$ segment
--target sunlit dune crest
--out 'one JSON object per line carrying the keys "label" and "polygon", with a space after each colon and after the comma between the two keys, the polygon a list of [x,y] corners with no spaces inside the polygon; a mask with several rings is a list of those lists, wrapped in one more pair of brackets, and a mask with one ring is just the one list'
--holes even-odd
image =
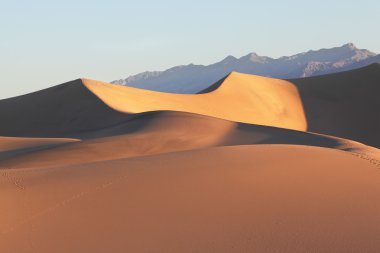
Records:
{"label": "sunlit dune crest", "polygon": [[301,101],[297,90],[294,85],[286,81],[232,72],[222,83],[219,87],[209,93],[197,94],[174,94],[157,92],[145,90],[124,86],[117,86],[102,82],[85,79],[83,79],[83,84],[104,102],[112,108],[118,111],[128,113],[136,113],[165,110],[179,111],[195,113],[233,121],[255,124],[274,126],[299,130],[306,130],[306,121],[304,115]]}

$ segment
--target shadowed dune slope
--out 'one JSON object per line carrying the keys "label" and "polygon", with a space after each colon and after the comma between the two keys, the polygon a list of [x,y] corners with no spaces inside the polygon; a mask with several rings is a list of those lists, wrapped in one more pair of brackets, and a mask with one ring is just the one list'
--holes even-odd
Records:
{"label": "shadowed dune slope", "polygon": [[291,253],[318,252],[380,252],[380,228],[380,168],[365,160],[345,152],[322,148],[282,145],[257,145],[214,148],[102,162],[64,167],[12,170],[2,171],[0,175],[0,244],[2,253],[51,252],[115,252],[166,252],[287,252]]}
{"label": "shadowed dune slope", "polygon": [[356,140],[371,146],[380,147],[380,63],[378,63],[363,68],[341,73],[327,75],[307,78],[291,80],[298,88],[301,96],[309,131],[327,134],[349,139]]}
{"label": "shadowed dune slope", "polygon": [[90,133],[92,137],[82,141],[37,151],[32,150],[27,154],[19,155],[16,149],[14,156],[0,161],[0,167],[16,169],[23,168],[57,166],[67,164],[87,163],[94,161],[108,160],[188,150],[219,146],[262,144],[287,144],[317,146],[339,149],[366,156],[380,161],[380,154],[379,150],[351,141],[334,137],[272,127],[238,123],[195,114],[176,112],[150,112],[136,115],[135,118],[117,126]]}
{"label": "shadowed dune slope", "polygon": [[79,141],[75,139],[53,138],[29,138],[9,137],[0,137],[0,152],[10,151],[15,150],[22,148],[31,148],[43,146],[48,146],[57,144],[61,144],[73,142],[77,141]]}
{"label": "shadowed dune slope", "polygon": [[10,157],[39,150],[46,149],[58,146],[65,144],[80,141],[76,139],[54,138],[31,138],[9,137],[0,137],[0,160]]}
{"label": "shadowed dune slope", "polygon": [[102,82],[84,79],[83,84],[96,95],[105,103],[117,111],[128,113],[138,113],[150,111],[157,111],[166,110],[188,112],[234,121],[255,124],[266,125],[298,130],[306,130],[306,122],[300,98],[296,87],[292,84],[286,81],[251,75],[243,74],[232,72],[217,88],[207,93],[199,94],[173,94],[156,92],[123,86],[114,85]]}
{"label": "shadowed dune slope", "polygon": [[106,105],[94,95],[85,87],[83,86],[82,81],[79,79],[66,83],[33,93],[9,99],[0,100],[0,136],[37,137],[75,137],[85,132],[118,124],[126,119],[126,115],[113,110]]}

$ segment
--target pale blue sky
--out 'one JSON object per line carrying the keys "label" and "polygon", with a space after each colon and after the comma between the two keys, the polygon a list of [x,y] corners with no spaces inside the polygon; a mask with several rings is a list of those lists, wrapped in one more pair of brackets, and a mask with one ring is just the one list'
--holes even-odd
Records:
{"label": "pale blue sky", "polygon": [[244,0],[224,1],[199,0],[187,1],[160,0],[156,1],[134,1],[102,0],[82,1],[78,0],[51,1],[8,1],[0,0],[0,99],[37,90],[81,77],[109,81],[121,78],[147,70],[162,70],[172,66],[191,63],[200,64],[209,64],[220,60],[228,55],[241,56],[254,51],[261,55],[276,57],[313,49],[333,47],[353,41],[359,48],[366,48],[380,54],[380,0],[331,0],[307,1],[303,0],[265,1]]}

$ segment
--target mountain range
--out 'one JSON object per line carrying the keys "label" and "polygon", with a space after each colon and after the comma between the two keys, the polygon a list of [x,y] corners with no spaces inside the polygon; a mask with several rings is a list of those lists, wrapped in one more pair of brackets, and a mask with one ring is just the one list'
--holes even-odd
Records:
{"label": "mountain range", "polygon": [[197,65],[193,64],[178,66],[162,71],[148,71],[122,79],[113,81],[112,83],[133,87],[157,91],[175,93],[196,93],[205,89],[233,71],[275,78],[288,79],[315,76],[345,71],[363,67],[372,63],[380,62],[380,55],[365,49],[360,49],[350,42],[342,46],[327,49],[313,50],[289,56],[285,56],[278,58],[273,58],[265,56],[260,56],[255,53],[251,53],[239,58],[232,56],[228,56],[221,61],[210,65]]}

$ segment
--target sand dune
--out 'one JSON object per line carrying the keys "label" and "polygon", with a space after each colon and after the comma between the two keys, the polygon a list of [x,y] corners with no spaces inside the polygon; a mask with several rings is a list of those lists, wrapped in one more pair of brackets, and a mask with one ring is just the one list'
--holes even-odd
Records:
{"label": "sand dune", "polygon": [[150,111],[156,111],[167,110],[189,112],[210,116],[233,121],[255,124],[274,126],[299,130],[306,130],[306,124],[301,102],[296,88],[291,84],[285,81],[250,75],[232,72],[223,82],[218,88],[208,93],[191,95],[162,93],[122,86],[118,86],[96,81],[84,79],[83,84],[96,95],[105,103],[117,111],[128,113],[138,113]]}
{"label": "sand dune", "polygon": [[190,112],[235,121],[249,123],[275,126],[305,131],[306,127],[301,103],[296,89],[289,82],[255,76],[232,73],[219,89],[209,94],[197,95],[184,95],[160,93],[115,85],[83,79],[76,80],[41,91],[10,99],[0,100],[0,118],[5,121],[0,126],[0,136],[53,137],[80,137],[84,132],[88,132],[119,124],[136,113],[166,110]]}
{"label": "sand dune", "polygon": [[380,149],[336,136],[346,137],[380,147],[377,91],[380,71],[377,64],[355,71],[307,79],[287,81],[234,73],[199,94],[188,95],[168,94],[118,86],[91,80],[80,79],[31,94],[0,101],[0,136],[0,153],[0,253],[56,252],[253,252],[380,252],[380,246]]}
{"label": "sand dune", "polygon": [[380,100],[376,97],[379,92],[380,68],[378,63],[361,69],[330,75],[286,81],[238,73],[234,72],[220,82],[200,94],[192,95],[171,94],[155,92],[120,86],[85,79],[77,80],[32,94],[0,101],[0,116],[3,121],[0,125],[0,136],[67,137],[80,138],[89,132],[121,124],[138,113],[163,110],[189,112],[239,122],[279,127],[304,131],[310,131],[354,140],[380,148],[380,135],[377,130],[380,126],[380,118],[376,114],[376,108],[380,107]]}
{"label": "sand dune", "polygon": [[57,167],[42,169],[10,170],[2,172],[0,203],[2,207],[0,245],[3,252],[94,252],[292,252],[378,252],[380,248],[380,205],[378,199],[380,192],[380,168],[348,153],[330,149],[282,145],[260,145],[215,148],[80,165],[72,167]]}
{"label": "sand dune", "polygon": [[377,149],[355,142],[334,137],[279,128],[247,124],[233,122],[195,114],[176,112],[150,112],[137,115],[134,119],[114,127],[103,129],[98,132],[91,132],[91,139],[51,148],[18,155],[0,161],[0,166],[13,169],[58,166],[72,164],[86,163],[96,161],[117,159],[179,151],[221,146],[260,144],[289,144],[327,147],[351,152],[357,154],[365,155],[374,159],[380,159],[380,153]]}
{"label": "sand dune", "polygon": [[380,91],[380,62],[360,69],[329,75],[292,80],[290,81],[297,86],[301,96],[309,131],[327,134],[355,140],[376,147],[380,148],[380,115],[379,111],[380,107],[380,101],[379,97]]}
{"label": "sand dune", "polygon": [[37,92],[9,99],[0,100],[0,117],[1,121],[0,128],[0,136],[35,137],[75,137],[84,132],[89,132],[95,129],[99,129],[113,125],[117,125],[126,119],[127,115],[115,111],[107,106],[82,85],[82,81],[79,79],[74,81],[63,84]]}

